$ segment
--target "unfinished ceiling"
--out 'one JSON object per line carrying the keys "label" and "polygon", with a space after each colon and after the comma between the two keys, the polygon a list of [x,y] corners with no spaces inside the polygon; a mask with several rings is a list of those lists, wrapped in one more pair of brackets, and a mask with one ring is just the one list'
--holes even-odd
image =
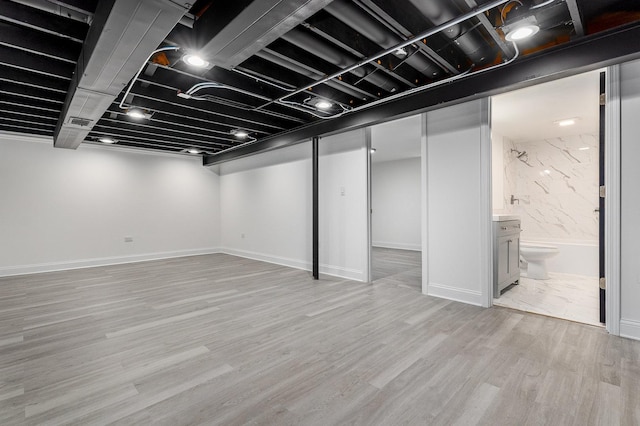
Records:
{"label": "unfinished ceiling", "polygon": [[[524,0],[520,1],[444,0],[242,0],[230,1],[198,0],[192,4],[169,0],[19,0],[0,0],[0,130],[53,137],[55,146],[74,149],[81,143],[111,143],[118,146],[203,155],[210,161],[241,146],[255,145],[330,122],[418,93],[426,95],[429,88],[449,86],[468,77],[537,55],[541,51],[571,44],[614,29],[639,25],[640,2],[620,0]],[[540,31],[529,39],[513,42],[504,40],[520,22],[536,23]],[[204,61],[199,68],[186,62],[189,54],[199,54]],[[637,45],[637,38],[627,42]]]}

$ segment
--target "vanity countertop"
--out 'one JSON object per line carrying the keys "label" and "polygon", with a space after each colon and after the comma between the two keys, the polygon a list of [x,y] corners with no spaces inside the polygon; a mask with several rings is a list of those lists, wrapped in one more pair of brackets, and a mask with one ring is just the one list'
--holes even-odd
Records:
{"label": "vanity countertop", "polygon": [[493,214],[493,221],[496,222],[506,221],[515,220],[520,220],[520,216],[515,214]]}

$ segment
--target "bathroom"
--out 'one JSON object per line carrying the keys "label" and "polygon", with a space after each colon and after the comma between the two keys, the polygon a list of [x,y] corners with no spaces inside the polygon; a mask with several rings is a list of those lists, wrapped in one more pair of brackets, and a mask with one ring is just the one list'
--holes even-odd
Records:
{"label": "bathroom", "polygon": [[520,219],[520,278],[517,284],[509,285],[498,298],[494,292],[494,305],[507,307],[594,325],[600,325],[599,297],[599,120],[600,72],[596,71],[539,85],[497,96],[492,99],[492,186],[494,219],[516,217]]}

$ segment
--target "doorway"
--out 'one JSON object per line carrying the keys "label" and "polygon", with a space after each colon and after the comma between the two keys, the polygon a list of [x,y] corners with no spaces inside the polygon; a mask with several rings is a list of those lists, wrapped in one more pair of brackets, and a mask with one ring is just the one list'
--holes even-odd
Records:
{"label": "doorway", "polygon": [[600,94],[601,79],[600,71],[595,71],[492,97],[492,183],[494,220],[501,215],[510,215],[521,222],[519,267],[521,279],[503,290],[499,296],[494,294],[493,304],[594,325],[601,325],[599,276],[603,244],[600,233],[602,207],[599,195],[600,173],[602,160]]}
{"label": "doorway", "polygon": [[421,229],[421,116],[414,116],[376,125],[371,127],[370,175],[371,225],[371,281],[377,284],[389,284],[414,289],[420,293],[422,288]]}

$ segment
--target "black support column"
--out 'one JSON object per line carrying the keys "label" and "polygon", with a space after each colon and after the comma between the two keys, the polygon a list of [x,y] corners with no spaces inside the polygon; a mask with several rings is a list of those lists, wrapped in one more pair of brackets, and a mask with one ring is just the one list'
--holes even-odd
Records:
{"label": "black support column", "polygon": [[313,226],[313,239],[312,243],[313,247],[313,278],[318,281],[319,277],[319,190],[318,167],[319,151],[318,147],[319,143],[319,138],[316,136],[312,138],[312,199],[313,221],[312,228]]}

